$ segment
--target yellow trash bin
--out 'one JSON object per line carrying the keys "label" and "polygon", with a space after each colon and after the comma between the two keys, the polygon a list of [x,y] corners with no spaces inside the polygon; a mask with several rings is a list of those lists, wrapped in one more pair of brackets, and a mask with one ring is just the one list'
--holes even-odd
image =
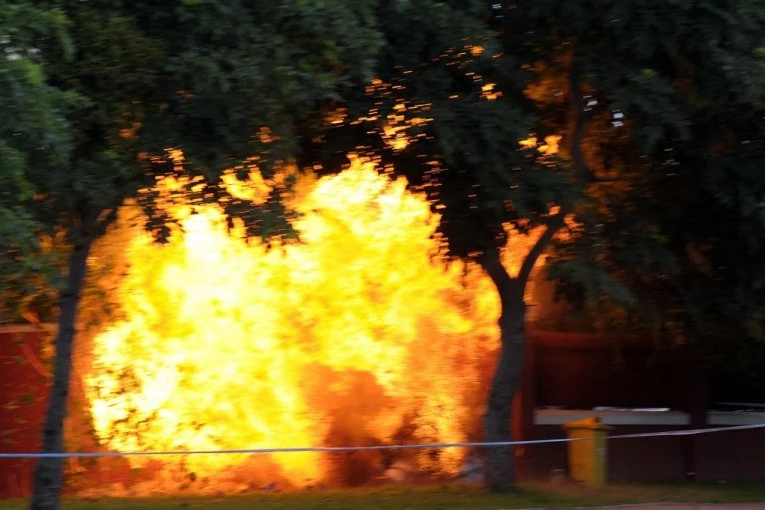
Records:
{"label": "yellow trash bin", "polygon": [[607,435],[611,427],[603,424],[599,418],[593,417],[564,423],[563,428],[567,433],[567,437],[575,440],[568,443],[569,466],[571,478],[575,481],[580,482],[593,486],[601,486],[606,485],[607,477]]}

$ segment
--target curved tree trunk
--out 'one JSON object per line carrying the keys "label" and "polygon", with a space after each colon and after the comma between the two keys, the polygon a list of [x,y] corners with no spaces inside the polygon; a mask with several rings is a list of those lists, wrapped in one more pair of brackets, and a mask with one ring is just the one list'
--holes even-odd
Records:
{"label": "curved tree trunk", "polygon": [[[525,362],[526,341],[525,326],[526,312],[525,291],[535,265],[538,260],[564,222],[565,212],[562,208],[557,214],[548,218],[547,227],[526,255],[517,276],[511,277],[502,263],[499,249],[487,250],[478,261],[496,286],[501,304],[501,315],[499,320],[501,348],[490,390],[484,421],[485,429],[485,440],[489,442],[506,442],[512,439],[512,409],[514,397],[520,385]],[[506,447],[488,447],[486,453],[485,483],[488,489],[499,492],[511,492],[516,490],[513,449],[510,445]]]}
{"label": "curved tree trunk", "polygon": [[[501,303],[501,316],[499,320],[501,344],[500,352],[491,386],[484,422],[486,442],[504,442],[512,440],[512,407],[514,397],[519,387],[523,373],[526,341],[525,326],[526,304],[524,298],[525,290],[536,262],[551,242],[553,237],[564,225],[566,216],[570,211],[571,204],[562,204],[558,212],[547,218],[545,230],[527,254],[516,277],[510,276],[502,264],[499,249],[488,249],[478,260],[497,288]],[[582,147],[587,121],[584,111],[579,72],[576,55],[573,55],[569,79],[568,99],[570,108],[571,155],[576,172],[575,181],[584,186],[594,181],[594,176],[586,161]],[[485,483],[488,489],[501,492],[516,491],[513,447],[488,447],[486,451]]]}
{"label": "curved tree trunk", "polygon": [[[485,440],[489,442],[504,442],[512,439],[512,409],[513,399],[519,387],[524,366],[525,340],[525,318],[524,283],[516,278],[511,278],[501,263],[499,252],[494,252],[483,257],[482,264],[497,288],[501,303],[501,316],[499,320],[501,343],[500,352],[491,386],[484,420],[485,432]],[[513,449],[510,445],[506,447],[488,447],[486,451],[486,461],[485,482],[488,489],[499,492],[510,492],[516,489]]]}
{"label": "curved tree trunk", "polygon": [[[92,241],[88,239],[75,245],[70,258],[66,286],[60,297],[60,313],[55,344],[54,376],[43,430],[42,453],[58,453],[64,450],[64,422],[67,410],[77,309],[86,272],[86,265]],[[33,492],[30,504],[30,510],[58,510],[63,478],[62,470],[63,458],[40,458],[36,465],[33,481]]]}
{"label": "curved tree trunk", "polygon": [[[498,441],[509,441],[512,437],[512,408],[514,397],[519,387],[524,366],[525,343],[524,318],[525,314],[523,300],[516,300],[516,309],[509,315],[504,314],[500,320],[501,338],[501,349],[490,391],[486,414],[484,419],[486,440],[491,442]],[[486,485],[491,491],[506,492],[515,490],[516,485],[513,447],[489,447],[486,458]]]}

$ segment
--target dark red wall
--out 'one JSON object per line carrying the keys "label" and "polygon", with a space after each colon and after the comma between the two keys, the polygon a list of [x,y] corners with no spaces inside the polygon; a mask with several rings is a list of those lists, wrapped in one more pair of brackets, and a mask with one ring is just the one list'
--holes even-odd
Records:
{"label": "dark red wall", "polygon": [[688,371],[680,349],[658,349],[646,341],[630,337],[625,337],[553,332],[534,332],[530,339],[534,344],[534,382],[537,406],[559,406],[575,409],[590,409],[597,406],[632,407],[668,407],[685,410],[689,404],[687,397],[692,390]]}
{"label": "dark red wall", "polygon": [[[15,453],[37,452],[40,448],[41,426],[45,411],[50,378],[49,368],[43,354],[43,346],[48,336],[33,326],[0,326],[0,452]],[[28,495],[34,461],[29,459],[0,459],[0,497],[22,497]]]}
{"label": "dark red wall", "polygon": [[[526,405],[523,409],[527,415],[517,421],[532,422],[534,410],[529,407],[556,406],[571,409],[591,409],[596,406],[631,407],[667,407],[688,413],[691,423],[685,427],[632,425],[613,427],[612,435],[666,431],[706,427],[707,395],[704,383],[691,360],[681,348],[657,348],[650,341],[627,337],[536,331],[530,334],[530,356],[525,370]],[[695,479],[705,481],[740,481],[765,480],[765,457],[756,453],[760,445],[765,443],[765,429],[720,432],[690,437],[673,436],[610,440],[608,446],[609,480],[613,483],[686,479],[691,472]],[[553,469],[566,469],[568,462],[566,443],[526,446],[521,457],[522,474],[531,479],[547,479]],[[531,426],[523,439],[549,439],[566,437],[560,426]]]}

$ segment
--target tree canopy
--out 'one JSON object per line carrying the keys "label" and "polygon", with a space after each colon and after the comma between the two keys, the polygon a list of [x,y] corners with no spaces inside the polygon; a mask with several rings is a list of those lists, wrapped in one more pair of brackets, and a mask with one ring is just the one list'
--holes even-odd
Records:
{"label": "tree canopy", "polygon": [[2,288],[0,303],[0,322],[10,320],[26,311],[23,305],[38,296],[55,278],[55,272],[50,270],[49,259],[40,250],[42,224],[33,212],[25,207],[37,191],[30,173],[34,169],[43,174],[50,166],[66,159],[71,143],[68,123],[60,112],[69,102],[70,97],[46,83],[40,50],[35,43],[42,37],[54,39],[67,49],[70,41],[65,33],[67,21],[63,12],[56,9],[45,10],[31,5],[0,4],[0,44],[4,57],[0,59],[0,107],[4,117],[0,132],[0,178],[3,184],[0,193],[0,281]]}
{"label": "tree canopy", "polygon": [[[589,194],[601,207],[589,236],[580,236],[576,259],[601,260],[606,268],[629,288],[634,299],[630,310],[633,324],[660,326],[669,336],[686,341],[719,335],[714,326],[744,324],[750,335],[760,328],[761,318],[751,307],[760,308],[760,258],[762,177],[759,170],[763,139],[758,120],[762,118],[762,33],[765,11],[757,2],[739,1],[723,5],[658,2],[649,8],[635,10],[624,4],[591,3],[586,8],[555,2],[536,2],[531,10],[536,34],[548,33],[566,44],[567,66],[574,66],[581,78],[587,116],[583,139],[586,163],[595,178]],[[569,285],[569,298],[581,297],[586,285]],[[580,284],[591,274],[583,271]],[[569,262],[568,269],[582,267]]]}

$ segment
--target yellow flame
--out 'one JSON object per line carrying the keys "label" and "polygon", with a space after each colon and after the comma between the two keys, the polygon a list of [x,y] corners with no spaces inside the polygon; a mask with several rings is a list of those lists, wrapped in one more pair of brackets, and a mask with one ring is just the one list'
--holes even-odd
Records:
{"label": "yellow flame", "polygon": [[[480,385],[497,344],[497,301],[491,282],[475,269],[439,263],[434,235],[438,220],[423,197],[407,191],[405,180],[392,181],[378,172],[374,162],[353,157],[351,167],[334,177],[306,178],[303,195],[294,197],[301,242],[267,247],[256,240],[246,240],[241,224],[228,231],[222,211],[215,206],[172,206],[182,226],[174,231],[170,243],[160,246],[138,229],[125,252],[131,268],[118,286],[123,317],[94,339],[93,366],[85,381],[96,432],[103,445],[116,450],[200,450],[391,443],[405,441],[457,442],[466,440],[483,406]],[[264,483],[278,479],[299,487],[306,479],[331,481],[343,475],[321,455],[285,453],[267,457],[193,456],[181,460],[166,459],[166,466],[190,470],[218,486],[234,474]],[[422,452],[410,455],[419,469],[442,474],[455,474],[462,459],[460,450],[443,450],[436,457]],[[179,182],[168,179],[158,185],[159,190],[178,188]],[[384,469],[383,458],[371,461],[371,473]],[[131,229],[127,210],[117,230]],[[252,185],[257,198],[264,182],[256,179]],[[511,271],[518,271],[511,252],[507,261]]]}
{"label": "yellow flame", "polygon": [[533,136],[519,141],[519,145],[524,149],[537,149],[542,155],[547,156],[558,154],[560,141],[562,137],[557,135],[550,135],[545,137],[544,143],[540,145],[537,137]]}
{"label": "yellow flame", "polygon": [[[446,266],[438,259],[437,221],[424,197],[408,191],[405,180],[389,180],[370,160],[351,156],[351,166],[336,176],[318,178],[286,168],[271,180],[262,178],[253,159],[237,170],[250,176],[244,183],[231,171],[222,177],[232,196],[258,204],[289,175],[298,176],[289,205],[299,214],[296,225],[301,243],[265,243],[246,238],[243,226],[236,221],[232,230],[218,205],[191,205],[177,198],[189,183],[169,177],[157,183],[161,203],[179,222],[167,244],[157,245],[139,226],[136,211],[126,207],[106,240],[130,238],[125,254],[129,269],[118,285],[120,318],[93,339],[92,366],[84,381],[97,439],[107,448],[123,451],[161,450],[167,451],[467,441],[484,406],[482,389],[497,345],[499,308],[494,287],[481,271],[456,263]],[[202,455],[164,459],[161,473],[194,472],[197,490],[206,491],[277,481],[299,487],[309,480],[331,482],[363,481],[380,474],[391,459],[375,451],[359,463],[332,464],[332,457],[309,453],[278,453],[266,456]],[[456,474],[465,452],[455,449],[436,452],[399,452],[419,469],[434,474]],[[513,276],[541,229],[524,236],[514,232],[504,254],[504,265]],[[384,130],[388,143],[399,150],[408,144],[406,129],[413,121],[402,116],[407,107],[397,105]],[[541,147],[533,137],[519,143],[547,155],[557,150],[558,137],[548,137]],[[148,484],[164,492],[175,492],[164,474]],[[181,151],[167,151],[177,168],[184,164]],[[130,457],[132,466],[149,465],[145,457]],[[258,133],[265,142],[271,139],[268,130]]]}
{"label": "yellow flame", "polygon": [[481,91],[482,89],[481,96],[482,98],[491,101],[496,100],[502,96],[502,92],[496,89],[496,84],[492,83],[482,85]]}

